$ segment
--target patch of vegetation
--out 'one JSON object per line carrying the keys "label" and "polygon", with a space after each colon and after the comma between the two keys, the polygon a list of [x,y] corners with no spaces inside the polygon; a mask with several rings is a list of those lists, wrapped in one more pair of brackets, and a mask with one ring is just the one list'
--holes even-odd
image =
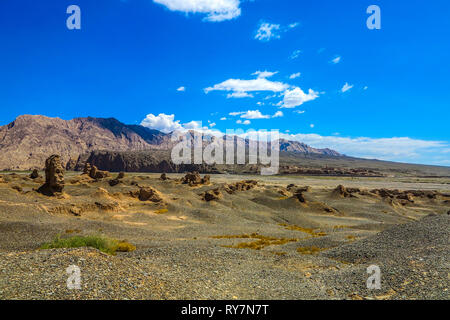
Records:
{"label": "patch of vegetation", "polygon": [[76,233],[81,233],[81,230],[77,229],[69,229],[65,230],[65,233],[69,234]]}
{"label": "patch of vegetation", "polygon": [[291,242],[297,242],[298,239],[277,238],[273,237],[269,237],[257,234],[256,232],[251,234],[233,235],[214,236],[211,238],[220,239],[257,239],[256,241],[240,243],[235,245],[228,245],[223,247],[231,248],[242,249],[247,249],[260,250],[268,246],[277,245],[282,245]]}
{"label": "patch of vegetation", "polygon": [[70,248],[91,247],[99,250],[102,252],[112,255],[116,255],[117,252],[130,252],[136,250],[135,246],[125,241],[121,241],[100,236],[75,236],[67,238],[62,238],[59,234],[53,241],[48,243],[44,243],[40,249]]}
{"label": "patch of vegetation", "polygon": [[334,228],[332,229],[339,229],[350,228],[350,226],[344,225],[337,225],[332,227]]}
{"label": "patch of vegetation", "polygon": [[156,214],[163,214],[168,212],[168,209],[164,208],[165,209],[160,209],[155,211]]}
{"label": "patch of vegetation", "polygon": [[300,231],[308,234],[312,236],[313,237],[320,237],[328,235],[324,232],[316,232],[315,229],[310,228],[306,228],[294,225],[282,224],[278,224],[281,226],[285,227],[285,229],[290,230]]}
{"label": "patch of vegetation", "polygon": [[299,254],[309,255],[313,255],[318,253],[323,250],[326,250],[315,246],[310,246],[312,247],[301,247],[297,248],[297,252],[301,253]]}
{"label": "patch of vegetation", "polygon": [[351,241],[357,240],[356,239],[356,237],[352,235],[347,235],[346,238],[347,239]]}

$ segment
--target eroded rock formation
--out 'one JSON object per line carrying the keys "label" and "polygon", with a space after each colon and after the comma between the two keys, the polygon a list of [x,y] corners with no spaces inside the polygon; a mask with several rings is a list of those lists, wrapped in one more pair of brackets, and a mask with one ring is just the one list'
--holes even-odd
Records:
{"label": "eroded rock formation", "polygon": [[58,155],[52,155],[46,160],[45,165],[45,176],[46,180],[44,185],[41,186],[37,191],[41,193],[50,196],[52,196],[63,191],[64,185],[64,173],[65,171],[61,161],[61,157]]}

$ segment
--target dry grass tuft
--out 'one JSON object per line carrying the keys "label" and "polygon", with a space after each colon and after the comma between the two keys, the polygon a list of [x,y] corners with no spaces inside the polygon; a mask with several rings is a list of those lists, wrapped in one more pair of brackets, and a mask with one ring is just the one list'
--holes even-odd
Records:
{"label": "dry grass tuft", "polygon": [[241,243],[234,245],[223,246],[229,248],[243,249],[247,249],[260,250],[268,246],[279,245],[283,245],[290,242],[297,242],[298,239],[277,238],[273,237],[269,237],[257,234],[256,232],[251,234],[233,235],[214,236],[211,238],[220,239],[258,239],[255,241]]}
{"label": "dry grass tuft", "polygon": [[318,253],[323,250],[326,250],[315,246],[310,246],[312,247],[301,247],[297,248],[297,252],[301,253],[299,254],[309,255],[313,255]]}
{"label": "dry grass tuft", "polygon": [[282,224],[278,224],[281,226],[285,227],[285,229],[290,230],[300,231],[308,234],[312,236],[313,237],[320,237],[328,235],[324,232],[316,232],[315,229],[310,228],[306,228],[294,225]]}

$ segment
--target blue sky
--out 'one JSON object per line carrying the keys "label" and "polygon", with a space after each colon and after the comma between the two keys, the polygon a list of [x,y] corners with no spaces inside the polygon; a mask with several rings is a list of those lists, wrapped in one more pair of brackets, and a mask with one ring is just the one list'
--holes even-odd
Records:
{"label": "blue sky", "polygon": [[[218,2],[214,0],[73,0],[69,1],[1,0],[0,5],[0,125],[9,123],[21,114],[39,114],[66,119],[85,116],[114,117],[128,124],[142,123],[148,126],[168,131],[179,126],[190,127],[193,121],[202,121],[202,126],[223,131],[234,128],[251,129],[279,129],[288,138],[305,142],[315,147],[329,147],[348,155],[416,163],[450,165],[450,100],[449,79],[450,25],[448,17],[449,1],[389,0],[306,1],[300,0],[226,0]],[[77,4],[81,10],[81,30],[70,30],[66,28],[67,6]],[[366,25],[368,5],[377,4],[381,10],[381,30],[369,30]]]}

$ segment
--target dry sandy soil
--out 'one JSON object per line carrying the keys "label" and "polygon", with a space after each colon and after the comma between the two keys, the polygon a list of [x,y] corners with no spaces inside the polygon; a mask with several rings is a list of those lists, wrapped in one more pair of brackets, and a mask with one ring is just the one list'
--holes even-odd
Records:
{"label": "dry sandy soil", "polygon": [[[31,180],[28,173],[0,174],[0,299],[449,299],[449,244],[450,178],[346,178],[282,176],[268,177],[256,176],[212,175],[211,184],[192,187],[179,181],[182,175],[170,174],[167,181],[159,180],[159,174],[127,174],[117,186],[110,186],[107,179],[96,181],[76,173],[66,173],[64,195],[49,198],[34,191],[43,183],[42,179]],[[41,250],[40,245],[55,238],[59,233],[63,238],[75,235],[103,235],[135,244],[138,250],[111,256],[91,248]],[[74,263],[81,268],[82,290],[68,290],[66,268]],[[162,202],[141,201],[129,194],[146,186],[154,187],[162,197]],[[371,290],[366,288],[367,268],[377,264],[381,270],[381,289]],[[257,180],[258,184],[250,190],[226,193],[224,185],[248,179]],[[423,190],[392,197],[374,189]],[[203,192],[218,188],[222,198],[208,202],[202,199]],[[311,188],[302,192],[303,202],[295,194],[295,190],[306,186]],[[335,190],[339,184],[352,189],[341,192]]]}

